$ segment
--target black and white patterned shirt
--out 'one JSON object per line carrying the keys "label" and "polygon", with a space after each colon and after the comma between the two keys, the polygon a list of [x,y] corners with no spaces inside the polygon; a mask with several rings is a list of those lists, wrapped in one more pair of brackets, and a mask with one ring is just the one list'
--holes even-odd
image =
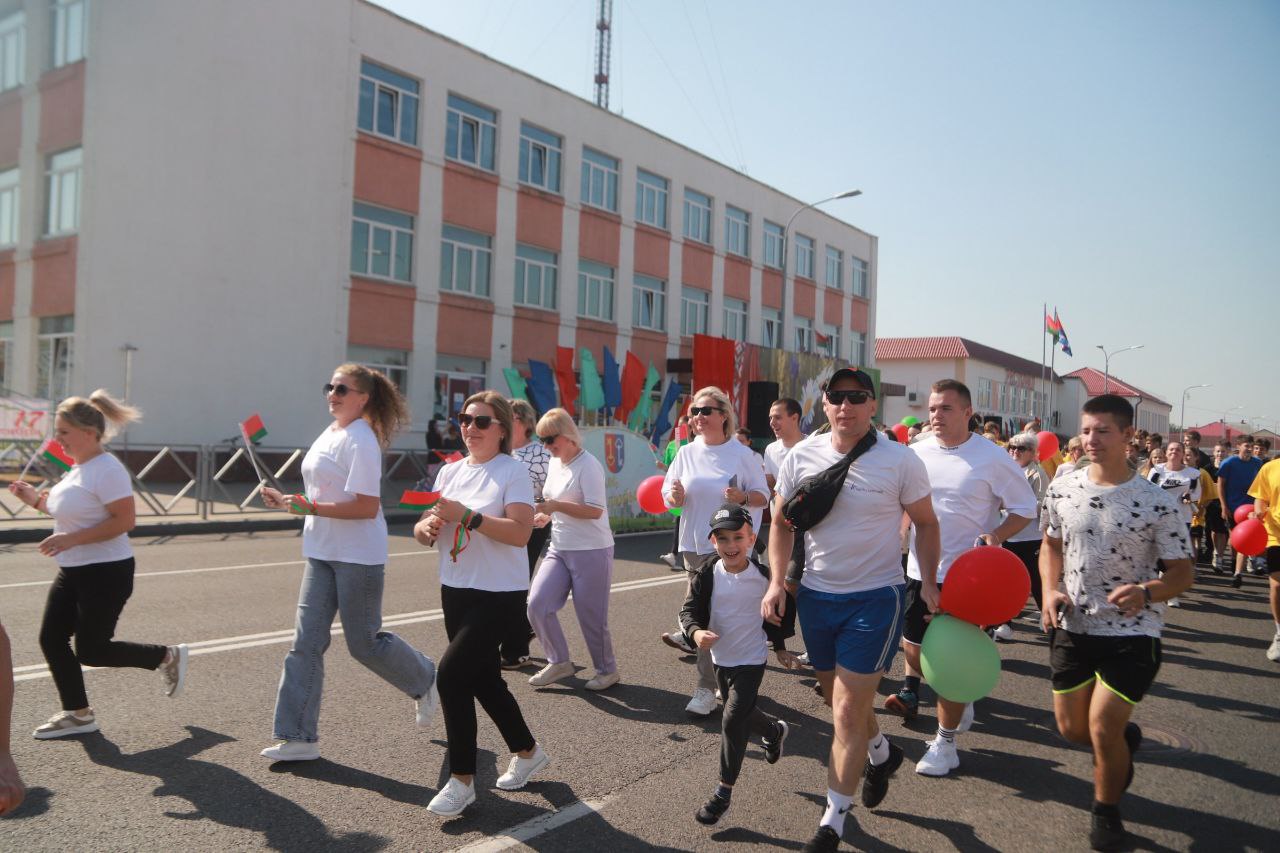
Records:
{"label": "black and white patterned shirt", "polygon": [[512,451],[511,455],[526,466],[532,481],[535,500],[541,500],[543,496],[543,487],[547,477],[551,455],[549,451],[536,439],[523,446]]}
{"label": "black and white patterned shirt", "polygon": [[1158,560],[1190,559],[1192,555],[1187,529],[1175,500],[1157,486],[1136,475],[1121,485],[1106,488],[1090,482],[1087,468],[1051,481],[1043,505],[1041,527],[1049,536],[1063,540],[1063,583],[1073,605],[1062,622],[1068,632],[1105,636],[1160,636],[1166,606],[1162,603],[1149,604],[1133,618],[1126,617],[1106,598],[1114,589],[1126,584],[1139,584],[1158,577]]}

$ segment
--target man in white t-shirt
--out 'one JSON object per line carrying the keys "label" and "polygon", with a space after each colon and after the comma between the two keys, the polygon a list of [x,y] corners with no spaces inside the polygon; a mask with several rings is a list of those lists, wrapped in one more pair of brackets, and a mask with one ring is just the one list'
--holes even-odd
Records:
{"label": "man in white t-shirt", "polygon": [[[793,398],[780,398],[771,405],[769,412],[769,424],[776,437],[775,441],[766,446],[764,452],[766,479],[772,494],[782,462],[791,449],[806,437],[800,427],[801,404]],[[797,538],[788,569],[788,584],[797,584],[803,569],[803,540]],[[762,533],[761,538],[767,543],[772,523]],[[807,664],[807,657],[801,655],[800,660]]]}
{"label": "man in white t-shirt", "polygon": [[824,390],[823,407],[832,431],[811,436],[793,446],[780,467],[772,512],[777,522],[770,546],[771,580],[760,609],[767,620],[779,624],[786,604],[786,567],[796,534],[783,521],[783,507],[803,481],[832,467],[871,433],[872,443],[851,465],[828,516],[803,534],[806,567],[797,595],[797,611],[810,661],[833,711],[834,736],[828,768],[827,805],[817,832],[805,850],[836,851],[859,776],[863,776],[862,801],[870,809],[886,795],[890,777],[903,761],[903,751],[878,732],[873,705],[876,688],[897,647],[902,625],[904,587],[900,563],[900,526],[904,510],[916,526],[925,599],[935,608],[939,598],[933,578],[939,551],[938,526],[930,499],[930,484],[923,464],[907,447],[878,435],[871,422],[877,408],[874,382],[864,371],[845,368],[835,371]]}
{"label": "man in white t-shirt", "polygon": [[[926,466],[932,490],[933,507],[941,529],[941,551],[935,579],[944,586],[946,572],[957,557],[979,544],[999,546],[1036,516],[1037,500],[1022,471],[1002,447],[968,430],[973,413],[969,388],[955,379],[935,381],[929,399],[929,416],[933,431],[909,447]],[[920,676],[920,648],[927,625],[927,615],[935,609],[921,593],[926,575],[915,535],[908,556],[907,607],[902,644],[907,667],[902,690],[887,699],[884,708],[910,719],[917,713]],[[972,720],[972,707],[938,698],[938,733],[915,769],[920,775],[943,776],[960,764],[954,741],[956,734],[967,729]]]}

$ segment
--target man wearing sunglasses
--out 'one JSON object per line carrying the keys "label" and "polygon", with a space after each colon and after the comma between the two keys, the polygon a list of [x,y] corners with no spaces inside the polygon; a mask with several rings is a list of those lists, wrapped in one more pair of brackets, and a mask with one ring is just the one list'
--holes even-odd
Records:
{"label": "man wearing sunglasses", "polygon": [[[815,851],[836,851],[860,776],[864,778],[861,800],[866,808],[875,807],[887,793],[890,777],[903,761],[903,752],[879,732],[872,705],[883,671],[894,657],[902,629],[904,586],[900,562],[900,526],[904,510],[917,527],[922,567],[930,581],[939,549],[938,526],[930,499],[930,486],[924,465],[910,449],[877,433],[871,421],[877,410],[874,382],[864,371],[844,367],[833,374],[824,391],[824,412],[832,430],[807,437],[792,448],[780,466],[773,512],[776,519],[801,482],[834,466],[871,432],[875,442],[852,462],[829,514],[803,534],[806,567],[795,600],[810,664],[833,709],[834,736],[829,760],[827,804],[816,834],[803,849]],[[778,523],[769,542],[771,582],[760,608],[765,619],[779,625],[786,599],[786,569],[796,535],[790,527]],[[929,600],[936,607],[936,589]]]}

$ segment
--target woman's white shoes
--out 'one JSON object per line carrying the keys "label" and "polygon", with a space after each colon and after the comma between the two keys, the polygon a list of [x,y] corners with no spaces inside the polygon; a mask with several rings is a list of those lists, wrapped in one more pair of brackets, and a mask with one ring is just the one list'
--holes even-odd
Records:
{"label": "woman's white shoes", "polygon": [[469,785],[452,776],[445,786],[432,798],[427,807],[433,814],[446,817],[455,816],[459,814],[476,799],[474,784]]}
{"label": "woman's white shoes", "polygon": [[320,758],[320,751],[317,743],[310,743],[302,741],[283,741],[261,751],[261,755],[273,761],[299,761],[314,760]]}
{"label": "woman's white shoes", "polygon": [[540,746],[535,743],[534,754],[528,758],[523,758],[518,755],[513,755],[507,772],[498,778],[496,782],[497,787],[503,790],[517,790],[524,787],[533,774],[549,765],[550,759]]}

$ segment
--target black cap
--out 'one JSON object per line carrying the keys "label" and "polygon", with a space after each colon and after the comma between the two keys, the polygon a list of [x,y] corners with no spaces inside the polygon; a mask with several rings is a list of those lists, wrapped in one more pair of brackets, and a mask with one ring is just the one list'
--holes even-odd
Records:
{"label": "black cap", "polygon": [[874,380],[865,372],[857,368],[845,367],[835,371],[829,379],[824,387],[824,391],[830,388],[840,379],[849,378],[855,381],[865,390],[870,392],[874,398],[875,392]]}
{"label": "black cap", "polygon": [[745,524],[752,525],[752,519],[749,513],[743,506],[733,503],[724,503],[713,515],[711,521],[711,531],[724,530],[738,530]]}

